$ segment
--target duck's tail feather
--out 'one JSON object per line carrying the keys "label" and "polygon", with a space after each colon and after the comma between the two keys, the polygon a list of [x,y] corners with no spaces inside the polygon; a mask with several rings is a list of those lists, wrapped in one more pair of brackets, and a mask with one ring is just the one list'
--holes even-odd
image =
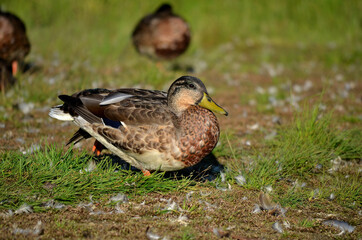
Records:
{"label": "duck's tail feather", "polygon": [[67,107],[69,111],[69,114],[74,117],[78,117],[79,116],[89,123],[103,123],[101,118],[98,117],[92,113],[84,106],[82,102],[79,98],[66,95],[60,95],[59,98],[64,102]]}
{"label": "duck's tail feather", "polygon": [[49,114],[50,117],[63,121],[72,121],[75,119],[70,114],[66,112],[62,109],[63,105],[57,105],[59,106],[55,106],[50,109]]}

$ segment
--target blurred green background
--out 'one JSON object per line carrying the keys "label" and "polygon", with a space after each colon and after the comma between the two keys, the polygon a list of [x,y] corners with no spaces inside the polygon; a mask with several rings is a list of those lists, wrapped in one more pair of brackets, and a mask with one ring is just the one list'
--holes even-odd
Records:
{"label": "blurred green background", "polygon": [[[362,35],[361,29],[362,21],[362,1],[356,0],[345,1],[341,0],[280,0],[276,1],[262,0],[258,1],[234,0],[186,0],[184,1],[169,1],[174,7],[174,11],[188,21],[192,30],[191,46],[179,61],[193,65],[198,77],[211,77],[226,73],[257,72],[261,63],[276,62],[284,64],[296,74],[304,74],[300,64],[311,59],[320,64],[321,69],[338,64],[357,64],[361,63]],[[42,102],[50,98],[55,100],[57,93],[72,92],[81,88],[100,87],[116,88],[138,84],[160,88],[184,73],[161,72],[156,68],[154,63],[143,57],[139,57],[133,48],[130,37],[132,30],[141,17],[155,10],[163,1],[152,1],[130,0],[126,1],[102,0],[75,1],[71,0],[3,0],[0,8],[15,13],[25,21],[32,46],[31,54],[26,59],[43,69],[40,73],[21,79],[14,91],[30,101],[34,100]],[[22,89],[31,89],[30,93],[22,92]]]}

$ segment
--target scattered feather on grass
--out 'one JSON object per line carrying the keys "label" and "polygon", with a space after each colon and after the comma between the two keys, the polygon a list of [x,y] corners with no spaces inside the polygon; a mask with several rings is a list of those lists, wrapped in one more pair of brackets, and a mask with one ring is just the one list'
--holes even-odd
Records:
{"label": "scattered feather on grass", "polygon": [[221,171],[223,172],[220,172],[221,181],[223,184],[226,180],[226,176],[225,172]]}
{"label": "scattered feather on grass", "polygon": [[335,198],[335,194],[333,193],[331,193],[329,197],[330,200],[334,200]]}
{"label": "scattered feather on grass", "polygon": [[57,202],[52,199],[53,200],[49,200],[48,202],[43,203],[43,206],[46,208],[61,209],[67,207],[64,204]]}
{"label": "scattered feather on grass", "polygon": [[187,193],[186,196],[186,200],[189,201],[191,200],[192,196],[193,193],[194,195],[194,191],[191,191]]}
{"label": "scattered feather on grass", "polygon": [[271,185],[266,186],[264,187],[265,191],[269,193],[273,191],[273,189]]}
{"label": "scattered feather on grass", "polygon": [[34,228],[32,229],[26,229],[18,228],[17,225],[14,225],[12,234],[13,233],[14,235],[18,235],[33,236],[39,236],[43,234],[44,232],[44,230],[43,225],[41,221],[38,221]]}
{"label": "scattered feather on grass", "polygon": [[217,189],[221,191],[231,191],[232,189],[230,184],[228,183],[227,182],[227,186],[220,186],[217,182],[216,186],[216,190]]}
{"label": "scattered feather on grass", "polygon": [[235,179],[238,185],[242,185],[241,186],[245,184],[246,182],[246,180],[244,176],[240,174],[241,175],[236,176]]}
{"label": "scattered feather on grass", "polygon": [[280,223],[278,221],[276,222],[272,225],[272,228],[279,233],[283,233],[284,232],[282,227]]}
{"label": "scattered feather on grass", "polygon": [[172,221],[175,222],[176,222],[182,225],[186,226],[188,225],[188,221],[189,219],[186,215],[180,214],[178,218]]}
{"label": "scattered feather on grass", "polygon": [[[259,198],[260,206],[259,206],[261,210],[265,210],[270,212],[270,214],[278,216],[279,215],[285,217],[285,213],[288,211],[280,206],[280,205],[273,202],[270,197],[269,194],[265,193],[260,193]],[[258,213],[256,209],[254,209],[253,213]]]}
{"label": "scattered feather on grass", "polygon": [[225,238],[229,237],[230,233],[231,232],[227,232],[214,227],[212,230],[215,235],[219,238],[224,238],[225,236]]}
{"label": "scattered feather on grass", "polygon": [[342,160],[340,156],[338,156],[338,157],[332,160],[331,159],[332,166],[328,171],[329,173],[333,173],[339,170],[340,166],[341,166]]}
{"label": "scattered feather on grass", "polygon": [[212,192],[206,192],[200,191],[200,195],[203,197],[209,196],[211,193]]}
{"label": "scattered feather on grass", "polygon": [[[88,163],[87,167],[84,168],[84,171],[87,172],[91,172],[95,170],[96,170],[97,166],[95,161],[94,160],[90,160]],[[83,173],[83,170],[80,170],[80,173]]]}
{"label": "scattered feather on grass", "polygon": [[217,206],[206,201],[200,200],[199,201],[200,204],[204,204],[205,206],[205,208],[203,209],[208,210],[212,210],[217,208]]}
{"label": "scattered feather on grass", "polygon": [[290,228],[290,222],[288,220],[284,220],[283,222],[283,226],[288,229]]}
{"label": "scattered feather on grass", "polygon": [[298,179],[293,183],[293,184],[295,188],[303,188],[307,186],[308,185],[304,182],[302,182],[300,183]]}
{"label": "scattered feather on grass", "polygon": [[264,136],[265,141],[266,140],[270,140],[274,139],[277,135],[277,131],[274,130],[272,131],[268,134]]}
{"label": "scattered feather on grass", "polygon": [[253,214],[257,214],[261,212],[261,209],[259,205],[257,203],[256,205],[255,203],[254,208],[252,212]]}
{"label": "scattered feather on grass", "polygon": [[90,212],[91,212],[95,209],[95,205],[94,207],[92,196],[89,197],[90,201],[89,203],[83,202],[80,203],[76,206],[79,208],[84,208]]}
{"label": "scattered feather on grass", "polygon": [[34,106],[34,103],[30,102],[30,103],[23,102],[19,104],[18,103],[18,107],[21,112],[25,115],[31,113],[34,108],[35,104]]}
{"label": "scattered feather on grass", "polygon": [[117,214],[121,214],[125,213],[124,210],[121,209],[119,202],[118,202],[115,207],[115,210],[112,212]]}
{"label": "scattered feather on grass", "polygon": [[26,150],[22,152],[24,155],[29,154],[33,154],[35,152],[40,150],[40,146],[38,144],[34,144],[32,145]]}
{"label": "scattered feather on grass", "polygon": [[107,202],[109,203],[113,202],[117,202],[128,203],[129,201],[127,195],[126,195],[122,193],[119,193],[115,196],[111,197],[109,201]]}
{"label": "scattered feather on grass", "polygon": [[100,215],[111,214],[111,212],[106,212],[102,210],[97,210],[99,211],[92,211],[88,214],[91,215]]}
{"label": "scattered feather on grass", "polygon": [[165,208],[162,209],[165,211],[176,211],[180,209],[176,202],[174,201],[172,201],[171,197],[167,202],[167,204]]}
{"label": "scattered feather on grass", "polygon": [[317,164],[316,167],[316,169],[321,170],[323,167],[323,165],[321,164]]}
{"label": "scattered feather on grass", "polygon": [[12,210],[8,210],[7,212],[2,212],[0,213],[0,217],[5,217],[6,218],[11,217],[15,214],[14,213]]}
{"label": "scattered feather on grass", "polygon": [[21,205],[15,212],[15,214],[22,214],[26,213],[24,214],[32,213],[33,211],[33,207],[25,203]]}
{"label": "scattered feather on grass", "polygon": [[150,228],[151,227],[147,227],[146,232],[147,239],[152,240],[156,240],[161,239],[161,236],[153,232]]}
{"label": "scattered feather on grass", "polygon": [[276,208],[277,206],[277,204],[272,201],[269,195],[270,194],[265,193],[264,195],[264,193],[260,193],[259,198],[260,206],[262,210],[272,210]]}
{"label": "scattered feather on grass", "polygon": [[338,228],[342,231],[337,235],[341,235],[344,234],[347,230],[347,232],[352,233],[354,231],[355,227],[346,222],[339,220],[325,220],[327,221],[323,221],[323,224],[328,226],[332,226],[336,228]]}

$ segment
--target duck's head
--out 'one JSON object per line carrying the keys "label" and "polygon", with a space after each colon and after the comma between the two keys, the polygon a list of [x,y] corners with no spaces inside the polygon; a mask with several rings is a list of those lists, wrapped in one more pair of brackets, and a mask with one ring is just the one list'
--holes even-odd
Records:
{"label": "duck's head", "polygon": [[205,86],[201,80],[195,77],[189,76],[182,76],[173,82],[168,91],[168,104],[176,115],[181,115],[186,109],[192,105],[197,105],[210,110],[216,113],[219,113],[227,116],[228,112],[226,111],[212,100],[207,91]]}

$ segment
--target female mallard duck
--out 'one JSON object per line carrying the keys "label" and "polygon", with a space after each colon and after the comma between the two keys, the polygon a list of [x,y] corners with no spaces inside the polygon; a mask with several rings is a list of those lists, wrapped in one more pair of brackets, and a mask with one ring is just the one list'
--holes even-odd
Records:
{"label": "female mallard duck", "polygon": [[213,150],[218,141],[220,132],[217,119],[212,111],[226,115],[229,114],[210,98],[202,81],[197,78],[189,76],[183,76],[173,82],[167,93],[162,91],[126,88],[117,90],[97,89],[84,90],[71,96],[65,95],[58,96],[65,103],[52,108],[49,115],[54,118],[65,121],[74,121],[80,128],[74,135],[68,143],[77,142],[84,138],[93,137],[97,140],[93,150],[100,151],[99,146],[103,146],[132,165],[144,171],[153,170],[170,171],[182,169],[196,164]]}
{"label": "female mallard duck", "polygon": [[142,18],[135,28],[132,35],[133,43],[138,52],[154,59],[165,60],[169,60],[177,57],[183,53],[188,47],[190,40],[190,31],[187,23],[180,16],[173,14],[171,5],[167,4],[162,4],[155,12]]}
{"label": "female mallard duck", "polygon": [[7,62],[10,65],[12,65],[12,72],[14,76],[17,73],[19,62],[21,63],[25,57],[30,51],[30,44],[26,34],[26,29],[24,23],[18,17],[13,14],[8,12],[4,12],[0,11],[0,58]]}

